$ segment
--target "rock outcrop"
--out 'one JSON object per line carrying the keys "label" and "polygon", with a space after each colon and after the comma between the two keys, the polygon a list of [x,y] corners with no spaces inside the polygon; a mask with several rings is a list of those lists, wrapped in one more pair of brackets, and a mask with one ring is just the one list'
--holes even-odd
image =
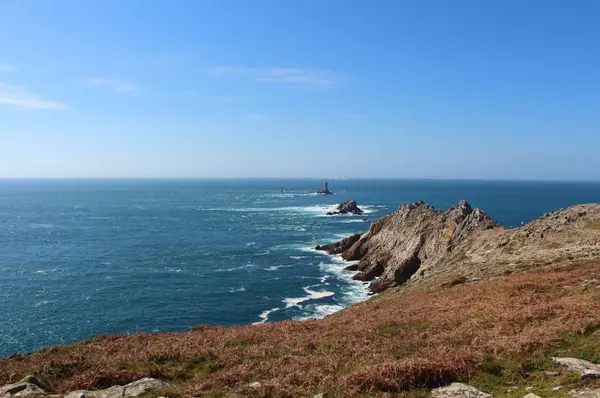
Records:
{"label": "rock outcrop", "polygon": [[3,386],[0,387],[0,397],[17,397],[40,396],[44,396],[48,394],[41,388],[39,380],[32,376],[27,376],[20,381],[16,383]]}
{"label": "rock outcrop", "polygon": [[359,215],[363,214],[363,210],[361,210],[358,206],[356,201],[354,200],[348,200],[343,202],[337,207],[336,211],[331,212],[327,212],[326,215],[349,214]]}
{"label": "rock outcrop", "polygon": [[497,223],[489,218],[482,210],[472,208],[465,200],[443,213],[425,202],[421,201],[410,204],[402,204],[397,211],[372,223],[368,231],[359,237],[355,235],[334,244],[316,247],[331,254],[341,254],[344,259],[359,262],[354,268],[360,272],[353,277],[359,280],[368,281],[378,278],[370,284],[371,291],[378,292],[404,283],[420,270],[432,267],[447,260],[460,244],[476,232],[497,227]]}
{"label": "rock outcrop", "polygon": [[450,385],[445,387],[437,388],[431,391],[431,396],[435,398],[492,398],[492,395],[487,393],[482,392],[471,386],[461,383],[453,383]]}
{"label": "rock outcrop", "polygon": [[600,365],[584,360],[576,358],[562,358],[554,357],[553,360],[557,365],[563,366],[568,368],[568,369],[579,373],[582,378],[600,378]]}
{"label": "rock outcrop", "polygon": [[[331,254],[341,254],[344,259],[354,261],[347,269],[359,271],[353,278],[365,281],[371,281],[370,290],[376,293],[401,284],[406,289],[441,285],[452,286],[500,276],[534,267],[545,267],[552,268],[600,257],[600,204],[578,205],[552,212],[518,228],[505,229],[490,218],[485,212],[471,207],[467,202],[463,201],[444,212],[422,201],[409,204],[403,204],[394,212],[372,223],[368,231],[360,235],[354,235],[338,242],[317,247]],[[582,282],[582,287],[593,288],[600,285],[600,281],[593,279]]]}
{"label": "rock outcrop", "polygon": [[[137,397],[150,391],[166,389],[170,387],[167,383],[151,378],[143,378],[123,386],[113,386],[107,389],[91,391],[84,390],[72,391],[64,396],[66,398],[132,398]],[[0,398],[17,397],[48,396],[50,398],[56,398],[61,397],[64,395],[50,395],[40,387],[40,382],[35,378],[31,376],[27,376],[20,382],[0,387]]]}

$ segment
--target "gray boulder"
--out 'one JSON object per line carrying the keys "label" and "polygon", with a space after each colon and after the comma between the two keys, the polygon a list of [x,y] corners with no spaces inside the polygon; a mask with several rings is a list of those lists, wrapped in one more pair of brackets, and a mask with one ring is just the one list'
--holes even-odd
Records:
{"label": "gray boulder", "polygon": [[35,377],[31,376],[27,376],[16,383],[7,385],[0,387],[0,397],[25,397],[37,395],[47,395],[47,393],[40,387],[40,383]]}
{"label": "gray boulder", "polygon": [[563,358],[553,357],[552,359],[556,364],[567,367],[568,369],[579,373],[582,378],[600,378],[600,365],[587,361],[581,359],[573,358]]}
{"label": "gray boulder", "polygon": [[431,396],[435,398],[492,398],[492,395],[484,392],[480,391],[473,387],[462,383],[453,383],[450,385],[445,387],[437,388],[431,391]]}

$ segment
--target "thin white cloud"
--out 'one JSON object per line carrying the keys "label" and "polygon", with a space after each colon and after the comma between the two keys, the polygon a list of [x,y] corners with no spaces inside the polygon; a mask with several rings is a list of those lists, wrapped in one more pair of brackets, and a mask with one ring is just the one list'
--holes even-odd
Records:
{"label": "thin white cloud", "polygon": [[14,73],[18,72],[18,68],[12,65],[0,62],[0,73]]}
{"label": "thin white cloud", "polygon": [[332,72],[327,70],[317,70],[298,68],[282,68],[276,67],[258,68],[254,68],[234,66],[222,66],[211,69],[213,73],[221,75],[245,75],[257,82],[288,85],[289,86],[309,88],[324,88],[333,86],[338,83],[338,76]]}
{"label": "thin white cloud", "polygon": [[88,79],[87,84],[90,86],[102,86],[107,87],[118,93],[131,93],[137,91],[138,87],[134,84],[127,82],[121,80],[116,78],[111,78],[96,77]]}
{"label": "thin white cloud", "polygon": [[65,110],[69,109],[66,105],[58,102],[46,100],[38,95],[30,92],[24,88],[3,83],[0,82],[0,104],[7,105],[17,109],[36,110]]}
{"label": "thin white cloud", "polygon": [[270,118],[268,115],[260,113],[251,113],[247,114],[247,116],[249,119],[257,121],[262,121],[269,120]]}

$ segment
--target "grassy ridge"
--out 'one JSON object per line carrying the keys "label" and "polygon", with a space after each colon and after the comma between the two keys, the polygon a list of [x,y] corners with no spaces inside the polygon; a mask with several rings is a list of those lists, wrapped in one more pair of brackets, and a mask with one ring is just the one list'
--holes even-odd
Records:
{"label": "grassy ridge", "polygon": [[[77,389],[96,389],[129,382],[146,375],[172,382],[174,389],[169,395],[223,396],[232,391],[252,397],[300,397],[322,392],[341,397],[378,396],[424,396],[426,389],[454,381],[465,381],[499,396],[524,396],[524,386],[535,385],[543,392],[559,383],[567,387],[583,384],[577,377],[563,371],[558,375],[549,376],[544,372],[556,370],[548,359],[550,355],[573,356],[600,362],[600,288],[592,280],[600,274],[600,261],[592,261],[552,270],[524,272],[476,284],[401,293],[389,292],[321,320],[297,322],[291,321],[232,328],[201,326],[187,333],[140,334],[129,336],[104,336],[70,345],[45,348],[31,355],[0,359],[0,385],[15,381],[27,374],[36,374],[53,392],[65,392]],[[249,383],[261,382],[258,388],[249,387]],[[552,391],[552,396],[559,397],[564,393]]]}

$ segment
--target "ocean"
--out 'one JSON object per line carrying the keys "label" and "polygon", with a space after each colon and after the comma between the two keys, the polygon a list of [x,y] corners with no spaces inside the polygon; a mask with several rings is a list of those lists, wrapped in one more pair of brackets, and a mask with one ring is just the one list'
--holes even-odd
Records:
{"label": "ocean", "polygon": [[[329,187],[336,194],[327,196],[314,194],[324,183],[318,180],[0,180],[0,357],[33,351],[43,346],[69,343],[103,334],[148,332],[185,331],[196,325],[242,325],[291,319],[320,318],[367,298],[366,284],[351,280],[352,273],[343,271],[344,261],[315,251],[313,247],[368,229],[369,222],[393,211],[402,203],[424,200],[443,210],[465,198],[472,206],[481,208],[506,227],[514,227],[537,218],[546,212],[576,204],[600,201],[600,183],[568,182],[437,181],[429,180],[329,180]],[[325,216],[327,212],[346,199],[354,199],[365,212],[363,216]]]}

